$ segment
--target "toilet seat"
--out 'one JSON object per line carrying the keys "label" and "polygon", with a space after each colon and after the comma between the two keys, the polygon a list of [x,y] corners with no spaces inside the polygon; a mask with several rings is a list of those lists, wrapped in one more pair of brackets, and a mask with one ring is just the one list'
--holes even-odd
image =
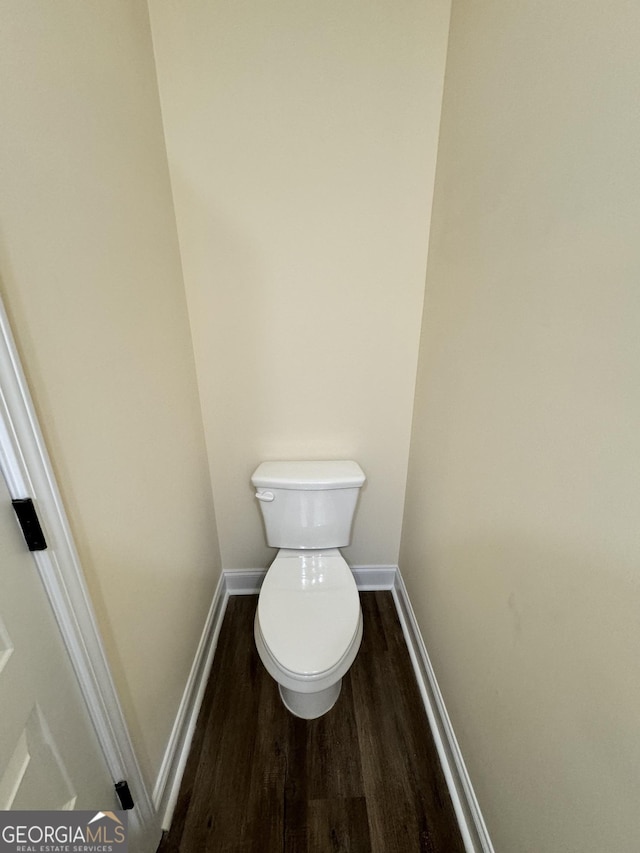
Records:
{"label": "toilet seat", "polygon": [[267,650],[279,667],[293,676],[310,677],[314,680],[335,669],[350,652],[361,625],[360,602],[354,578],[345,560],[337,549],[322,551],[298,551],[281,549],[268,571],[259,596],[257,618],[261,635]]}

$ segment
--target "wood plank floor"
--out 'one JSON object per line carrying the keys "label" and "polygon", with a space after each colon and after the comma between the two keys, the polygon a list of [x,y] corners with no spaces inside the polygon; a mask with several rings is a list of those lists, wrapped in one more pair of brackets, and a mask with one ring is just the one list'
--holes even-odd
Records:
{"label": "wood plank floor", "polygon": [[342,692],[335,708],[318,720],[304,721],[290,715],[282,706],[276,685],[261,664],[253,641],[253,619],[258,597],[237,595],[229,600],[212,669],[170,831],[165,836],[157,853],[364,853],[464,853],[464,849],[390,592],[361,593],[365,633],[358,657],[343,681]]}

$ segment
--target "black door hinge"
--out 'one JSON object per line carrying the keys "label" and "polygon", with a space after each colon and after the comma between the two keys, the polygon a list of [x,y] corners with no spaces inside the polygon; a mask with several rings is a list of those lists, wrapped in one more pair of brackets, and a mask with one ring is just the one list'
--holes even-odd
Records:
{"label": "black door hinge", "polygon": [[115,784],[115,789],[123,810],[130,810],[134,808],[134,804],[130,790],[127,781],[123,780]]}
{"label": "black door hinge", "polygon": [[36,512],[35,507],[31,498],[13,499],[12,504],[23,532],[24,539],[30,551],[38,551],[45,550],[47,546],[46,540]]}

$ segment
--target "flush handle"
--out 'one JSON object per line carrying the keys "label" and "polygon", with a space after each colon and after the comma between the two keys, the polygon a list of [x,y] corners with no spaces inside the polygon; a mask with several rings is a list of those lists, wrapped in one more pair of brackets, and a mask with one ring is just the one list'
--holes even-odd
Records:
{"label": "flush handle", "polygon": [[261,490],[256,492],[256,498],[261,501],[270,502],[274,500],[275,496],[273,492],[266,490]]}

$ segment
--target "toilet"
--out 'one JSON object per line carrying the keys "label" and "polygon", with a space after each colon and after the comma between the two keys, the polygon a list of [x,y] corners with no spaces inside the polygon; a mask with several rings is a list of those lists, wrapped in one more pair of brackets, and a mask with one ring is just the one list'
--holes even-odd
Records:
{"label": "toilet", "polygon": [[342,679],[355,659],[362,639],[362,615],[358,593],[353,574],[338,549],[349,544],[353,519],[360,489],[365,481],[365,474],[357,463],[352,461],[275,461],[261,463],[251,477],[263,518],[268,546],[280,548],[262,583],[254,624],[255,643],[262,663],[278,684],[281,698],[286,708],[297,717],[314,720],[332,709],[340,694]]}

